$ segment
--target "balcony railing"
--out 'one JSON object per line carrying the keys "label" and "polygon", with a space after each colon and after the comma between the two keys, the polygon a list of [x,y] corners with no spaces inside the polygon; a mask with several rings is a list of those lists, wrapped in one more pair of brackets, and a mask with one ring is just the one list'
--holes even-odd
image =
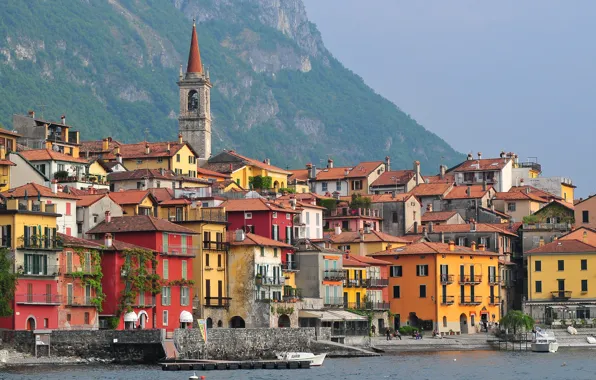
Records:
{"label": "balcony railing", "polygon": [[19,238],[18,240],[20,249],[45,250],[62,250],[63,244],[60,239],[54,239],[43,237],[31,236],[28,238]]}
{"label": "balcony railing", "polygon": [[292,262],[287,262],[282,264],[282,270],[285,271],[297,271],[298,269],[298,263],[295,261],[290,261]]}
{"label": "balcony railing", "polygon": [[352,209],[346,208],[341,208],[333,210],[325,210],[323,215],[327,218],[356,216],[367,217],[380,217],[379,210],[363,208]]}
{"label": "balcony railing", "polygon": [[462,284],[479,284],[482,280],[482,275],[472,275],[474,276],[469,275],[459,276],[459,283]]}
{"label": "balcony railing", "polygon": [[57,294],[15,294],[15,302],[18,304],[43,305],[59,305],[61,302],[61,296]]}
{"label": "balcony railing", "polygon": [[[196,221],[219,222],[223,223],[227,222],[227,216],[225,211],[221,208],[197,208],[193,209],[190,209],[188,213],[188,221]],[[211,196],[209,195],[202,195],[205,196]]]}
{"label": "balcony railing", "polygon": [[324,300],[324,304],[325,306],[334,307],[342,307],[344,304],[344,298],[342,297],[325,297]]}
{"label": "balcony railing", "polygon": [[160,254],[170,256],[184,256],[193,257],[197,255],[199,250],[195,247],[188,245],[175,245],[169,244],[167,247],[167,251],[162,251]]}
{"label": "balcony railing", "polygon": [[369,288],[388,287],[389,280],[387,279],[380,279],[374,278],[370,278],[366,280],[366,286]]}
{"label": "balcony railing", "polygon": [[227,242],[223,241],[203,241],[202,245],[203,249],[203,250],[218,251],[226,251],[229,249],[229,245]]}
{"label": "balcony railing", "polygon": [[344,303],[344,308],[347,308],[355,310],[389,310],[391,305],[387,302],[377,301],[368,301],[366,302]]}
{"label": "balcony railing", "polygon": [[460,304],[463,305],[478,305],[482,303],[482,297],[480,296],[463,296],[465,297],[460,297]]}
{"label": "balcony railing", "polygon": [[204,307],[205,306],[206,307],[227,308],[228,308],[230,304],[231,298],[227,297],[205,297]]}
{"label": "balcony railing", "polygon": [[60,275],[60,267],[57,265],[41,265],[33,267],[29,266],[25,266],[19,265],[17,268],[17,274],[22,277],[26,276],[39,277],[54,277]]}
{"label": "balcony railing", "polygon": [[281,276],[279,277],[257,277],[256,276],[255,281],[257,285],[276,286],[284,285],[285,283],[285,277]]}
{"label": "balcony railing", "polygon": [[440,274],[440,278],[441,284],[452,284],[454,281],[454,275],[450,274]]}
{"label": "balcony railing", "polygon": [[489,274],[488,279],[488,283],[491,285],[497,285],[501,284],[501,280],[499,276],[490,276]]}
{"label": "balcony railing", "polygon": [[91,302],[91,297],[81,296],[72,296],[70,297],[66,296],[66,305],[69,306],[88,307],[92,307],[96,306]]}
{"label": "balcony railing", "polygon": [[344,286],[350,288],[362,288],[366,287],[366,283],[364,280],[354,279],[347,279],[345,280],[344,281]]}
{"label": "balcony railing", "polygon": [[453,305],[455,301],[455,297],[453,296],[441,296],[440,301],[442,306],[443,305]]}
{"label": "balcony railing", "polygon": [[324,280],[331,281],[342,281],[344,280],[346,276],[344,271],[342,270],[326,270],[323,272],[323,276]]}
{"label": "balcony railing", "polygon": [[302,289],[298,288],[292,288],[287,286],[284,288],[283,301],[285,302],[289,302],[296,301],[302,299]]}
{"label": "balcony railing", "polygon": [[488,297],[489,301],[489,305],[499,305],[501,302],[501,297],[499,296],[494,296],[490,297],[490,296]]}
{"label": "balcony railing", "polygon": [[571,224],[569,223],[536,223],[534,224],[523,224],[522,229],[525,230],[548,230],[567,231],[571,229]]}
{"label": "balcony railing", "polygon": [[62,273],[67,276],[71,276],[74,274],[92,275],[93,271],[91,266],[79,266],[81,265],[76,266],[72,265],[69,267],[66,265],[62,265],[60,271],[60,273]]}
{"label": "balcony railing", "polygon": [[552,291],[551,293],[553,300],[567,300],[571,298],[572,291],[560,290],[558,291]]}
{"label": "balcony railing", "polygon": [[541,164],[533,162],[523,162],[518,164],[518,166],[522,168],[528,168],[536,171],[541,172]]}

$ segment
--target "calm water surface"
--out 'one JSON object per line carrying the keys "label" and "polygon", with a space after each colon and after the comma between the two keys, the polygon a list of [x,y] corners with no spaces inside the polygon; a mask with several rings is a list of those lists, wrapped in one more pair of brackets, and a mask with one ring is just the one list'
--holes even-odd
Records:
{"label": "calm water surface", "polygon": [[[286,380],[322,380],[399,379],[416,379],[499,380],[518,379],[527,380],[596,379],[596,351],[581,351],[577,350],[550,354],[484,351],[480,352],[457,352],[400,354],[375,358],[335,359],[327,359],[323,367],[306,370],[289,370],[211,371],[196,374],[206,376],[206,380]],[[0,380],[24,379],[49,380],[88,379],[187,380],[192,373],[187,371],[173,372],[165,372],[156,366],[50,366],[42,367],[14,368],[0,373]]]}

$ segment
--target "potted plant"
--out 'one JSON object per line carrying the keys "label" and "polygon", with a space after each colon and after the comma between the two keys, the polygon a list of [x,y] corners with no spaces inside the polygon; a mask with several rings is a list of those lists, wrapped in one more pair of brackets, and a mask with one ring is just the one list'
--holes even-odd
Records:
{"label": "potted plant", "polygon": [[449,331],[449,335],[454,335],[454,332],[451,328]]}
{"label": "potted plant", "polygon": [[262,284],[262,274],[258,273],[255,277],[255,279],[256,285],[261,286]]}

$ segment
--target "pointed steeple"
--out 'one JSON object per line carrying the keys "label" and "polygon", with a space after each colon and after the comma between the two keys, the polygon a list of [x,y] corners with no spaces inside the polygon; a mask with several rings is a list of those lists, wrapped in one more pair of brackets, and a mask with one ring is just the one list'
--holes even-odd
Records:
{"label": "pointed steeple", "polygon": [[203,66],[201,62],[198,40],[196,29],[195,21],[193,18],[193,24],[191,42],[187,69],[187,73],[202,73],[203,69]]}

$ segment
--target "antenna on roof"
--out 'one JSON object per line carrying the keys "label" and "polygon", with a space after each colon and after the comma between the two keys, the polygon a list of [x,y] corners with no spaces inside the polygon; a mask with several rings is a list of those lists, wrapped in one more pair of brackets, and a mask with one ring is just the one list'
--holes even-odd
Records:
{"label": "antenna on roof", "polygon": [[36,107],[40,107],[41,109],[41,119],[44,119],[44,113],[43,113],[46,106],[47,108],[47,105],[43,104],[38,104],[40,105],[36,105]]}

